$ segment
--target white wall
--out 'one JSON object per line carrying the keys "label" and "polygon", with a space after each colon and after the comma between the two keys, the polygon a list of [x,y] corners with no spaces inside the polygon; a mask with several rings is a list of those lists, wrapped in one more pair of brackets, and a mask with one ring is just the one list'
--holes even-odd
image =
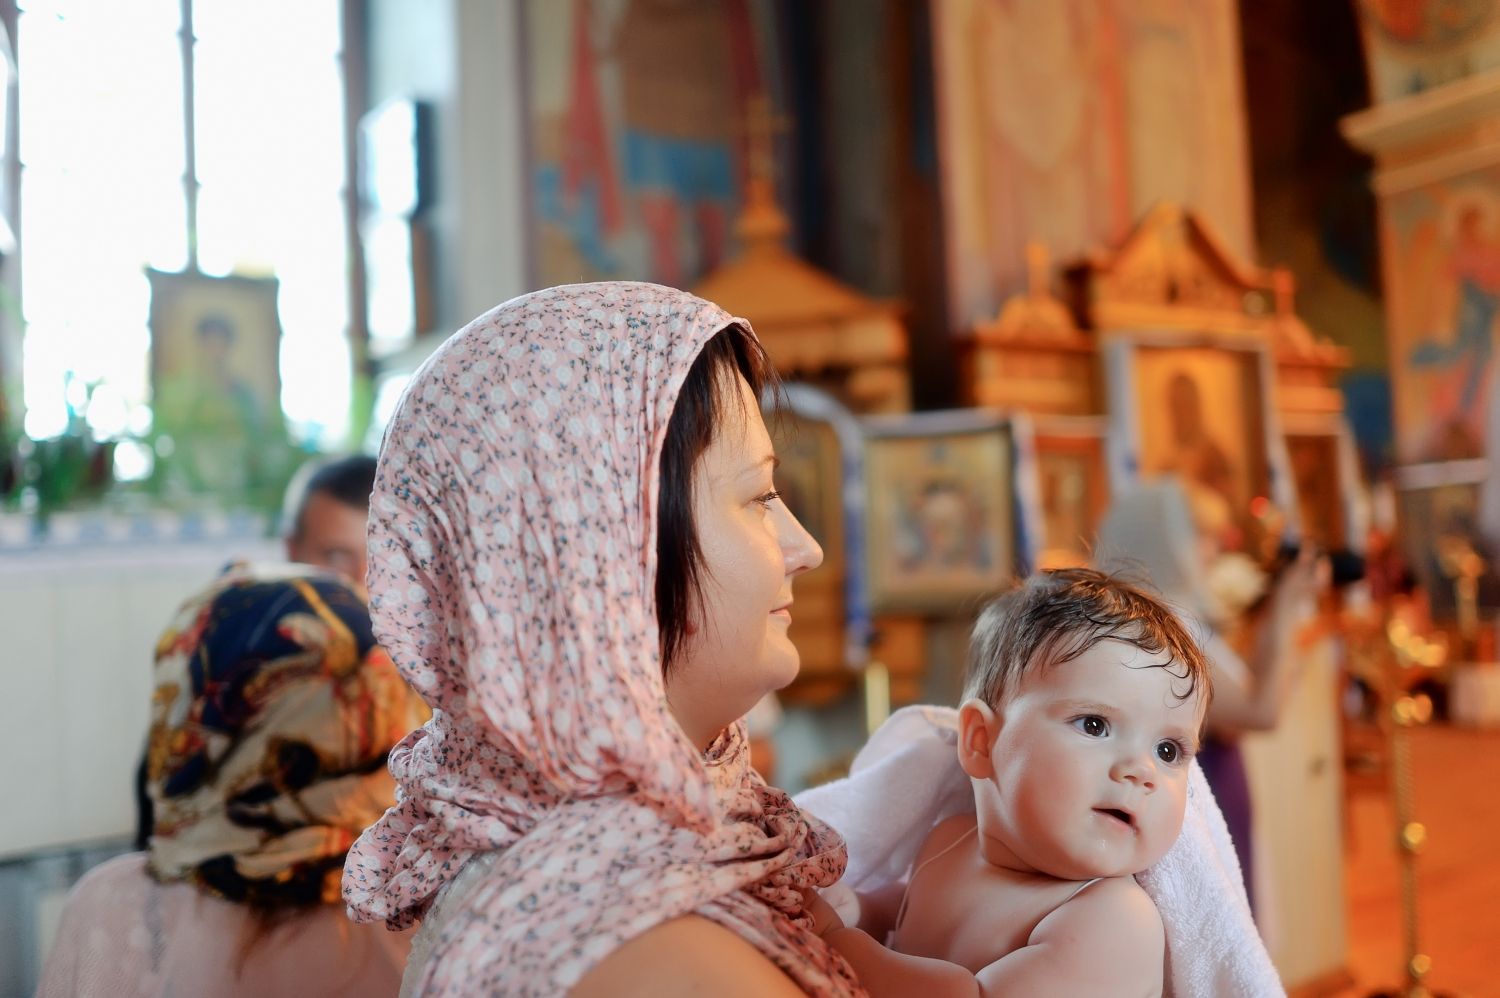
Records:
{"label": "white wall", "polygon": [[435,111],[437,178],[436,202],[430,217],[435,243],[437,329],[423,331],[444,336],[495,305],[527,291],[527,152],[524,127],[523,0],[372,0],[369,9],[369,94],[372,107],[390,98],[405,97],[431,102]]}
{"label": "white wall", "polygon": [[46,849],[133,834],[135,825],[133,783],[148,724],[155,641],[185,598],[202,589],[227,562],[238,557],[266,560],[281,557],[280,543],[243,539],[193,543],[0,550],[0,676],[5,755],[0,778],[0,860]]}

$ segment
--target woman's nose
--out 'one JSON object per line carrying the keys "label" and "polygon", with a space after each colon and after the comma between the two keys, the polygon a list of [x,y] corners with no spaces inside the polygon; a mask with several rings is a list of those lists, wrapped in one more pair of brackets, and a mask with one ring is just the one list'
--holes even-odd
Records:
{"label": "woman's nose", "polygon": [[777,514],[779,541],[783,552],[786,568],[786,575],[790,577],[815,568],[823,562],[823,552],[821,546],[803,526],[781,499],[777,501],[774,508]]}

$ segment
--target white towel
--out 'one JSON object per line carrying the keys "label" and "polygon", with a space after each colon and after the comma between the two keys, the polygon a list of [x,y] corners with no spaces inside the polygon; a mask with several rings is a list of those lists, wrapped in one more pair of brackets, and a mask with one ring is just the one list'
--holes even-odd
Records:
{"label": "white towel", "polygon": [[[972,787],[956,760],[957,712],[949,707],[919,706],[900,709],[874,734],[855,759],[849,777],[800,793],[795,802],[837,829],[849,844],[849,867],[841,884],[861,893],[872,893],[904,880],[926,835],[940,820],[974,810]],[[1196,761],[1190,772],[1189,797],[1182,835],[1160,863],[1136,877],[1161,912],[1167,941],[1166,994],[1172,998],[1252,998],[1286,995],[1253,922],[1225,822]]]}

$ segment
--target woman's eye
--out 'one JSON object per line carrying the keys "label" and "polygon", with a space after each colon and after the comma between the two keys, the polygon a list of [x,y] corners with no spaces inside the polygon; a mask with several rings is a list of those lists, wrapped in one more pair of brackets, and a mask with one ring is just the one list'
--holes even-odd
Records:
{"label": "woman's eye", "polygon": [[1167,740],[1159,743],[1156,750],[1158,758],[1163,762],[1169,764],[1176,764],[1182,757],[1182,748],[1174,741]]}
{"label": "woman's eye", "polygon": [[1104,737],[1108,732],[1108,724],[1104,719],[1096,715],[1089,715],[1075,719],[1073,723],[1078,730],[1091,737]]}
{"label": "woman's eye", "polygon": [[772,490],[756,497],[754,501],[768,508],[773,502],[779,498],[781,494],[778,491]]}

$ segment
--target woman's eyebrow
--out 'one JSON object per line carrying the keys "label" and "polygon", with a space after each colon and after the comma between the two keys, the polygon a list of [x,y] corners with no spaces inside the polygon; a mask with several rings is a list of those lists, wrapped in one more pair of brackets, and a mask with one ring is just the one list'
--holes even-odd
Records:
{"label": "woman's eyebrow", "polygon": [[745,476],[760,472],[769,463],[773,471],[781,466],[781,461],[773,452],[744,466],[740,471],[740,475]]}

